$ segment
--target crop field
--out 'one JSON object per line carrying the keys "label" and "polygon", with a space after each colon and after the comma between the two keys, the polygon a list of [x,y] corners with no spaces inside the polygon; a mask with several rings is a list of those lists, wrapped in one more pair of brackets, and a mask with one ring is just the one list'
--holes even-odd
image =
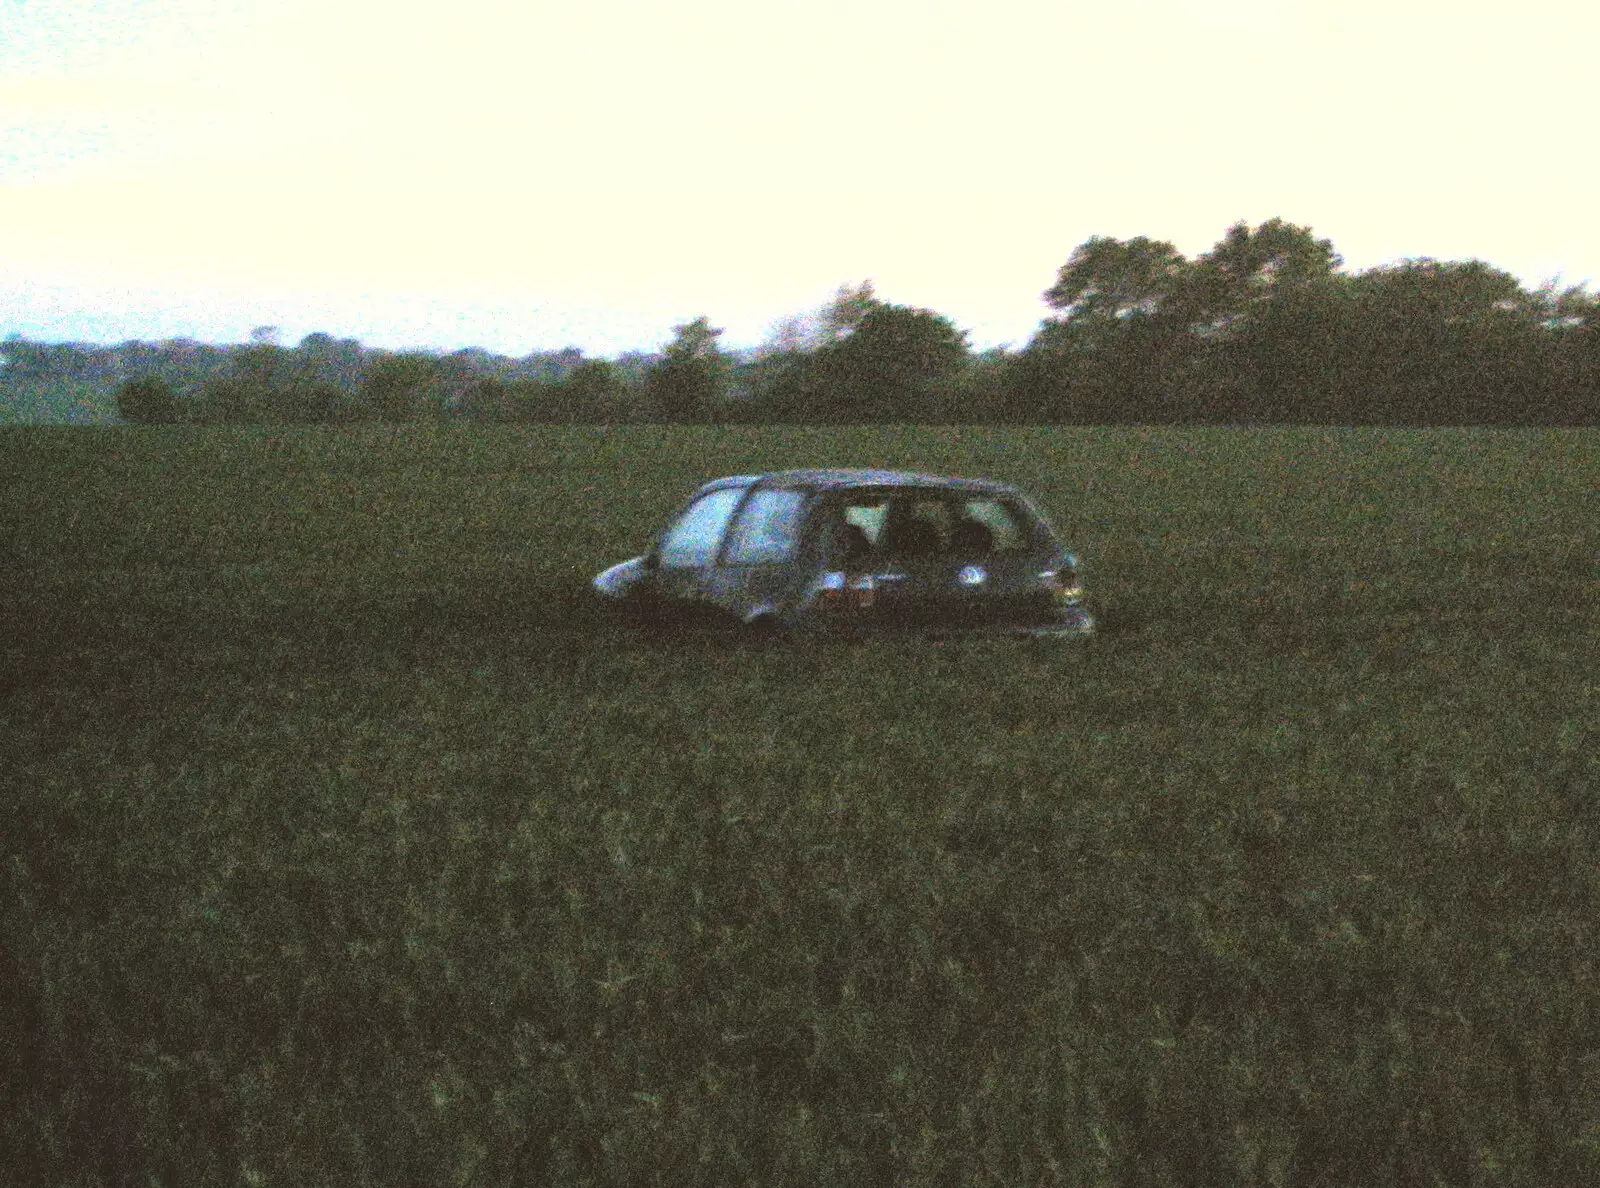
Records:
{"label": "crop field", "polygon": [[[0,1181],[20,1184],[1547,1185],[1600,1183],[1600,778],[1596,765],[1600,431],[672,427],[603,429],[0,429]],[[1078,552],[1103,631],[1091,640],[728,646],[703,637],[646,638],[602,619],[584,595],[589,575],[634,553],[697,483],[718,474],[799,464],[904,466],[1007,478],[1036,496]]]}

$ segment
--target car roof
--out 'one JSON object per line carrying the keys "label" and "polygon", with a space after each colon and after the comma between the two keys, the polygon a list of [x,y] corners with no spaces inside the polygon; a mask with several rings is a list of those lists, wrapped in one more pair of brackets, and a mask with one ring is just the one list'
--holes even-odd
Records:
{"label": "car roof", "polygon": [[1008,484],[992,480],[877,468],[798,468],[759,474],[729,476],[704,484],[702,490],[759,484],[766,486],[801,487],[823,490],[841,490],[859,487],[927,487],[998,493],[1014,493],[1015,489]]}

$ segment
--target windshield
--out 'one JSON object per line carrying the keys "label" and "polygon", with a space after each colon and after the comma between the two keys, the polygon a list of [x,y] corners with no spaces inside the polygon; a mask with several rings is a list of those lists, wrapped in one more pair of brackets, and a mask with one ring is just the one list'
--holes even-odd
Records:
{"label": "windshield", "polygon": [[698,497],[666,532],[661,539],[658,553],[660,565],[665,568],[687,568],[705,566],[713,564],[732,515],[745,493],[745,487],[728,487],[714,490]]}
{"label": "windshield", "polygon": [[787,489],[762,489],[753,493],[741,509],[729,539],[725,562],[729,566],[766,565],[781,563],[790,559],[797,549],[808,496],[803,491]]}

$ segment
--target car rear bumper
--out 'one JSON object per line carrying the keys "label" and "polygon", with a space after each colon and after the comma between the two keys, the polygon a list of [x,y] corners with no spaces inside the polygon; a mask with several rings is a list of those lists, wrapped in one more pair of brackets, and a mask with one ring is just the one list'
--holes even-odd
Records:
{"label": "car rear bumper", "polygon": [[1065,639],[1086,637],[1094,634],[1096,625],[1092,613],[1085,607],[1075,607],[1044,621],[946,622],[936,621],[892,622],[839,615],[805,615],[793,624],[799,634],[813,638],[859,640],[875,638],[1012,638]]}
{"label": "car rear bumper", "polygon": [[1021,628],[1016,629],[1022,634],[1037,638],[1061,638],[1087,636],[1093,634],[1096,626],[1092,614],[1085,608],[1079,607],[1070,611],[1061,622]]}

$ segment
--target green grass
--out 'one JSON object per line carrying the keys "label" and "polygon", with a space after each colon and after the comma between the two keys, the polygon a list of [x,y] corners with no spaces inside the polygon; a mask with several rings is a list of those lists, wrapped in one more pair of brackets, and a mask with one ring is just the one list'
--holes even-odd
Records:
{"label": "green grass", "polygon": [[[1598,433],[1591,431],[629,429],[599,430],[1,431],[0,836],[0,1148],[16,1183],[271,1183],[1547,1184],[1593,1182],[1600,1168],[1600,963],[1595,744]],[[695,484],[714,474],[794,464],[902,465],[1004,476],[1037,495],[1080,553],[1106,631],[1093,640],[725,649],[703,640],[652,643],[597,620],[582,593],[589,574],[633,552]]]}

